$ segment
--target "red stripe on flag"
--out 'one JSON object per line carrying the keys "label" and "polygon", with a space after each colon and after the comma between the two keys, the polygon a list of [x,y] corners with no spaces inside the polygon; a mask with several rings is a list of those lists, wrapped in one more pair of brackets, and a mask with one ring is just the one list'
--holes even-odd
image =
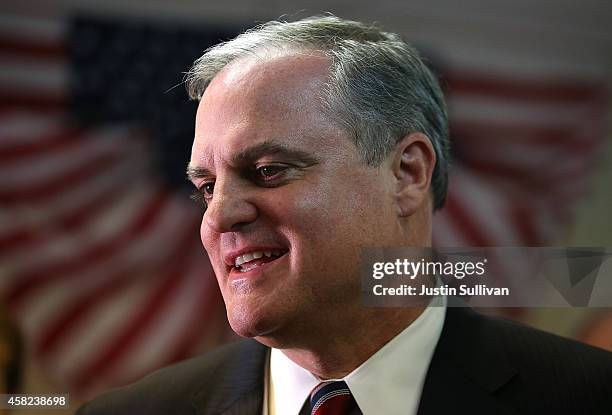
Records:
{"label": "red stripe on flag", "polygon": [[602,100],[607,97],[605,85],[599,82],[574,81],[570,82],[554,81],[549,81],[541,79],[521,79],[495,78],[490,75],[459,73],[445,75],[441,80],[448,85],[448,92],[452,95],[470,94],[484,95],[527,101],[543,101],[568,102]]}
{"label": "red stripe on flag", "polygon": [[71,147],[82,144],[82,135],[85,130],[74,128],[65,128],[64,130],[48,136],[45,140],[36,141],[34,142],[16,143],[10,146],[0,148],[0,160],[3,164],[10,163],[18,163],[22,162],[21,158],[42,155],[41,153],[48,153],[64,151]]}
{"label": "red stripe on flag", "polygon": [[55,42],[43,43],[39,40],[33,40],[8,34],[2,34],[0,37],[0,51],[5,55],[9,55],[17,57],[25,56],[30,57],[35,57],[39,59],[65,61],[65,56],[67,51],[66,44],[59,42]]}
{"label": "red stripe on flag", "polygon": [[2,95],[2,99],[0,101],[0,112],[9,111],[13,111],[19,108],[26,109],[30,111],[44,111],[42,112],[53,111],[66,110],[68,103],[67,97],[63,94],[57,94],[46,92],[43,94],[32,91],[16,91],[4,90],[4,88],[0,88],[0,95]]}
{"label": "red stripe on flag", "polygon": [[519,235],[522,244],[526,246],[541,246],[546,244],[545,239],[540,235],[534,222],[534,206],[518,205],[513,207],[512,207],[509,218],[515,230]]}
{"label": "red stripe on flag", "polygon": [[578,125],[573,129],[569,129],[565,127],[539,126],[535,125],[513,124],[509,124],[502,121],[471,121],[452,119],[450,127],[451,135],[459,140],[459,146],[465,141],[474,142],[485,141],[490,145],[494,143],[499,146],[500,140],[527,144],[548,145],[555,147],[576,146],[576,148],[588,148],[599,141],[598,137],[590,136],[583,136],[578,130],[582,126]]}
{"label": "red stripe on flag", "polygon": [[[585,163],[561,172],[553,172],[541,171],[529,166],[518,166],[509,161],[506,165],[499,160],[470,159],[463,162],[464,166],[469,166],[472,170],[477,171],[480,176],[484,176],[489,178],[508,179],[515,183],[516,187],[520,188],[527,192],[542,191],[549,191],[557,185],[563,185],[564,181],[573,179],[578,175],[588,174],[592,172],[595,166],[589,163]],[[551,164],[556,162],[551,160]]]}
{"label": "red stripe on flag", "polygon": [[72,169],[58,177],[45,182],[33,184],[29,187],[6,190],[7,189],[0,190],[0,200],[6,203],[22,203],[26,202],[33,203],[42,203],[47,199],[71,188],[79,186],[82,182],[88,180],[92,175],[100,174],[109,168],[112,163],[119,161],[121,156],[116,154],[103,154],[94,158],[85,165],[80,165]]}

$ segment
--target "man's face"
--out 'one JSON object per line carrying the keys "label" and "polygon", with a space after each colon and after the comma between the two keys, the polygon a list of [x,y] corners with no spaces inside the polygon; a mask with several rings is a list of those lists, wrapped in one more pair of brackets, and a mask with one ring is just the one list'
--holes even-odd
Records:
{"label": "man's face", "polygon": [[307,331],[317,319],[333,320],[360,307],[360,253],[362,247],[389,244],[393,237],[395,218],[392,201],[391,171],[384,162],[381,168],[368,167],[363,162],[349,136],[320,111],[319,95],[327,76],[328,62],[324,57],[292,55],[265,61],[252,59],[238,62],[227,68],[212,81],[200,102],[190,165],[192,180],[208,203],[201,225],[201,240],[210,257],[227,309],[230,324],[237,334],[266,340]]}

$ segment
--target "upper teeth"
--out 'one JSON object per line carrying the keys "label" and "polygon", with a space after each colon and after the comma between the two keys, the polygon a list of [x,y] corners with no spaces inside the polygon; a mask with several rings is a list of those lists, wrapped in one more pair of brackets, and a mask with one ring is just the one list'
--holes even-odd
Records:
{"label": "upper teeth", "polygon": [[266,257],[279,256],[283,253],[281,252],[283,251],[276,250],[272,251],[255,251],[238,256],[235,259],[235,267],[239,267],[243,264],[253,260],[261,258],[264,256]]}

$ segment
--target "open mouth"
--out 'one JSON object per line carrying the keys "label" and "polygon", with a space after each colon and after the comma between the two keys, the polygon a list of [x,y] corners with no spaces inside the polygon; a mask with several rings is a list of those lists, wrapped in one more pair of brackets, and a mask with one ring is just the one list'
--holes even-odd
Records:
{"label": "open mouth", "polygon": [[286,254],[289,250],[273,250],[271,251],[253,251],[236,257],[234,267],[239,272],[245,273],[275,261]]}

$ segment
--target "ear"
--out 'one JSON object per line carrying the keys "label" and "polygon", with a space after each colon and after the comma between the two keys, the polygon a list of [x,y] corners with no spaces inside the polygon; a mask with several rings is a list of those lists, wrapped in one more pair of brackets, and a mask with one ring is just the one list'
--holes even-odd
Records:
{"label": "ear", "polygon": [[436,161],[436,156],[431,142],[426,135],[417,132],[409,134],[400,140],[396,146],[393,155],[392,167],[394,176],[396,181],[395,196],[399,217],[405,217],[410,216],[416,212],[421,205],[429,200],[431,179]]}

